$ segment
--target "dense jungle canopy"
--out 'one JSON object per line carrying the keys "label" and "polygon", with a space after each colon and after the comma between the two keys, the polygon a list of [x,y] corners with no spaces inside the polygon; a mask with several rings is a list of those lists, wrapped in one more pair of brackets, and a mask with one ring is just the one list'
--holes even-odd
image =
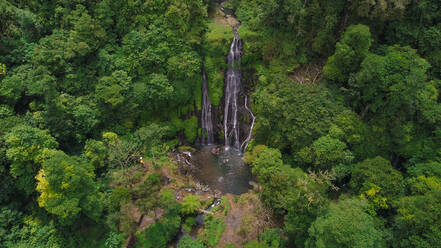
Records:
{"label": "dense jungle canopy", "polygon": [[[0,0],[0,248],[75,247],[203,248],[212,247],[280,248],[284,247],[331,248],[441,248],[441,0],[89,0]],[[238,119],[243,136],[252,128],[249,144],[243,156],[253,175],[253,188],[241,195],[206,193],[191,173],[183,172],[179,156],[186,156],[199,147],[205,131],[201,122],[208,95],[216,145],[224,144],[223,117],[232,43],[241,45],[240,64],[234,65],[242,80],[238,100],[244,107]],[[198,222],[202,212],[205,217],[202,224]]]}

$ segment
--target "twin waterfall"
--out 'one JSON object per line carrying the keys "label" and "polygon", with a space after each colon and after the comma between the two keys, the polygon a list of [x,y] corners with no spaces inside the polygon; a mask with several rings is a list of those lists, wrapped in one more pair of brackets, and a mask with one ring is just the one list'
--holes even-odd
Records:
{"label": "twin waterfall", "polygon": [[[251,123],[248,135],[241,145],[239,131],[240,131],[238,118],[239,112],[239,98],[241,91],[241,79],[240,60],[242,56],[242,41],[238,33],[239,24],[233,28],[234,36],[227,59],[228,67],[225,78],[224,107],[223,126],[225,145],[226,149],[232,148],[240,152],[245,152],[246,149],[251,138],[251,132],[255,121],[255,117],[248,106],[247,96],[245,96],[244,107],[242,110],[246,110],[251,116]],[[212,118],[212,107],[210,103],[207,78],[204,69],[202,69],[202,76],[203,80],[202,91],[202,115],[201,119],[202,133],[202,144],[212,144],[214,141],[214,132]]]}

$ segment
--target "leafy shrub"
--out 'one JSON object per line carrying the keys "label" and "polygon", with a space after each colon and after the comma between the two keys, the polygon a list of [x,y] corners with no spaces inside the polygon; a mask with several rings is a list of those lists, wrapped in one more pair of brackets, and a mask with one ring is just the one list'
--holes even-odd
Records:
{"label": "leafy shrub", "polygon": [[194,217],[188,217],[185,221],[182,228],[183,228],[184,231],[188,233],[191,232],[192,227],[196,224],[196,221]]}
{"label": "leafy shrub", "polygon": [[179,242],[177,248],[204,248],[205,246],[197,240],[193,240],[189,235],[185,235]]}
{"label": "leafy shrub", "polygon": [[205,226],[202,232],[199,236],[198,239],[204,244],[210,247],[216,247],[226,227],[223,220],[219,218],[212,215],[207,215],[205,218],[204,224]]}
{"label": "leafy shrub", "polygon": [[182,204],[182,213],[187,214],[192,214],[196,213],[199,208],[201,207],[201,203],[199,197],[195,195],[189,195],[185,197]]}
{"label": "leafy shrub", "polygon": [[166,248],[168,243],[175,237],[179,230],[180,225],[181,221],[181,216],[174,214],[169,214],[160,219],[160,220],[152,225],[146,230],[141,232],[136,235],[138,241],[137,246],[139,248]]}
{"label": "leafy shrub", "polygon": [[223,196],[221,200],[221,204],[224,208],[224,209],[222,213],[225,217],[227,215],[231,208],[231,206],[227,198]]}

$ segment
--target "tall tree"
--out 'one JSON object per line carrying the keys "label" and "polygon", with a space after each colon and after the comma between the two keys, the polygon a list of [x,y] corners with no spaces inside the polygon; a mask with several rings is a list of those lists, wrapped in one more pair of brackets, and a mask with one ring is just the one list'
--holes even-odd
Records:
{"label": "tall tree", "polygon": [[441,179],[438,177],[430,177],[420,176],[410,180],[411,189],[412,195],[401,198],[398,202],[398,213],[395,217],[395,238],[398,239],[394,243],[394,247],[401,247],[405,248],[412,247],[418,248],[435,247],[439,246],[441,239]]}
{"label": "tall tree", "polygon": [[321,170],[330,169],[339,164],[350,164],[354,158],[351,152],[347,149],[347,145],[340,140],[344,134],[343,131],[334,125],[330,129],[328,134],[319,138],[313,142],[311,146],[304,147],[303,149],[298,152],[299,161],[304,164],[308,164],[312,165],[317,169],[323,169]]}
{"label": "tall tree", "polygon": [[370,206],[365,200],[353,199],[340,200],[338,203],[332,203],[324,214],[317,218],[309,229],[309,237],[305,244],[306,247],[311,248],[366,248],[374,248],[387,247],[383,241],[382,230],[376,227],[374,217],[368,214]]}
{"label": "tall tree", "polygon": [[86,216],[93,220],[97,220],[101,215],[102,207],[101,194],[98,190],[98,184],[94,181],[95,177],[93,165],[88,161],[78,157],[69,156],[59,150],[43,163],[42,168],[36,177],[38,184],[36,188],[40,194],[38,198],[39,206],[45,208],[48,212],[57,216],[62,225],[70,225],[75,221],[80,219],[80,216]]}
{"label": "tall tree", "polygon": [[316,139],[327,134],[333,119],[338,113],[344,109],[339,99],[334,95],[323,85],[306,85],[294,83],[288,78],[281,75],[268,78],[267,85],[258,86],[257,91],[253,94],[255,103],[253,110],[257,117],[254,132],[255,142],[260,143],[277,148],[284,153],[296,154],[302,148],[309,145]]}
{"label": "tall tree", "polygon": [[360,0],[354,3],[354,8],[357,8],[357,14],[362,17],[365,17],[371,19],[375,19],[377,18],[384,21],[385,20],[397,19],[401,17],[404,13],[406,9],[407,5],[411,4],[411,0]]}
{"label": "tall tree", "polygon": [[160,174],[149,174],[144,180],[134,191],[134,194],[136,198],[135,204],[140,210],[144,214],[148,214],[153,210],[155,219],[157,218],[156,213],[156,208],[160,207],[161,200],[160,198],[161,180]]}
{"label": "tall tree", "polygon": [[24,189],[27,194],[30,194],[35,191],[36,182],[34,178],[40,169],[41,165],[45,160],[49,154],[53,152],[55,148],[57,148],[58,144],[54,138],[49,134],[47,130],[43,130],[26,125],[20,125],[15,127],[5,136],[7,148],[6,153],[7,158],[12,161],[10,168],[10,172],[13,177],[17,179],[17,184],[19,188]]}
{"label": "tall tree", "polygon": [[382,208],[387,208],[397,200],[404,195],[405,189],[405,185],[403,177],[399,171],[393,168],[390,162],[380,156],[372,159],[367,159],[359,163],[353,168],[350,186],[360,194],[364,195],[366,197],[373,197],[373,195],[369,196],[369,194],[375,194],[377,201],[380,199],[377,197],[384,197],[385,205],[381,202],[377,202]]}
{"label": "tall tree", "polygon": [[335,82],[339,85],[345,86],[351,74],[358,71],[361,63],[367,55],[372,42],[371,34],[368,26],[358,24],[360,25],[353,25],[348,27],[340,41],[336,45],[335,53],[329,58],[323,70],[324,76],[328,79]]}

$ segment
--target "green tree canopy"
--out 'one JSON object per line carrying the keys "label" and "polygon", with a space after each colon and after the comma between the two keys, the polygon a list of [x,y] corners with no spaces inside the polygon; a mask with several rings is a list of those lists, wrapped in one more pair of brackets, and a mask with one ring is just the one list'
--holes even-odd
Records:
{"label": "green tree canopy", "polygon": [[360,25],[353,25],[348,27],[340,41],[336,45],[335,53],[330,57],[329,57],[323,73],[326,78],[344,86],[352,73],[356,73],[359,69],[361,63],[368,53],[372,41],[369,27],[364,25],[358,24]]}
{"label": "green tree canopy", "polygon": [[375,113],[380,117],[385,116],[392,117],[401,116],[405,117],[404,120],[416,118],[418,111],[421,116],[428,106],[428,101],[436,105],[435,100],[437,96],[437,92],[433,86],[427,79],[426,72],[430,65],[416,53],[416,51],[408,47],[393,46],[387,48],[385,56],[369,54],[361,64],[361,68],[352,82],[350,83],[356,97],[355,104],[362,110],[368,113]]}
{"label": "green tree canopy", "polygon": [[292,82],[289,78],[281,76],[277,76],[268,80],[269,84],[261,87],[254,93],[255,103],[253,110],[255,115],[260,117],[256,119],[254,133],[255,141],[260,144],[263,144],[277,148],[284,153],[290,153],[294,154],[304,147],[311,144],[316,139],[327,134],[333,118],[344,109],[341,103],[331,92],[322,85],[306,85]]}
{"label": "green tree canopy", "polygon": [[411,2],[410,0],[376,0],[372,1],[368,0],[360,0],[355,3],[355,8],[357,8],[357,14],[362,17],[367,17],[365,18],[373,19],[378,18],[382,20],[398,19],[403,15],[406,8]]}
{"label": "green tree canopy", "polygon": [[168,150],[162,143],[163,139],[170,130],[168,126],[161,126],[157,124],[151,124],[141,128],[136,131],[135,134],[142,144],[143,148],[143,153],[147,156],[155,156],[156,153],[160,154],[164,154]]}
{"label": "green tree canopy", "polygon": [[197,240],[193,240],[187,233],[179,242],[177,247],[180,248],[204,248],[205,246]]}
{"label": "green tree canopy", "polygon": [[107,158],[108,152],[108,150],[104,143],[104,142],[91,139],[87,140],[85,145],[84,148],[84,154],[86,157],[94,165],[95,169],[102,168],[105,164]]}
{"label": "green tree canopy", "polygon": [[193,214],[197,212],[201,207],[201,204],[199,196],[190,194],[192,195],[185,196],[182,203],[182,213],[187,214]]}
{"label": "green tree canopy", "polygon": [[94,166],[87,161],[78,157],[69,156],[59,150],[43,163],[42,168],[36,177],[38,184],[36,188],[40,194],[38,198],[39,206],[45,208],[48,212],[57,216],[61,224],[66,225],[72,224],[76,220],[82,215],[89,217],[90,219],[97,220],[101,215],[102,206],[101,199],[101,195],[98,191],[98,186],[95,181]]}
{"label": "green tree canopy", "polygon": [[429,177],[437,177],[441,178],[441,164],[438,162],[428,162],[424,163],[418,163],[408,168],[407,173],[414,177],[424,176]]}
{"label": "green tree canopy", "polygon": [[304,243],[308,235],[307,230],[316,217],[319,210],[327,205],[326,196],[327,192],[332,185],[331,181],[332,176],[327,173],[312,173],[309,175],[299,168],[292,168],[288,165],[282,163],[280,151],[262,145],[254,146],[253,152],[247,152],[244,159],[253,166],[252,170],[257,177],[258,181],[262,188],[260,195],[263,202],[274,210],[277,215],[285,215],[285,219],[284,228],[288,235],[290,241],[300,246]]}
{"label": "green tree canopy", "polygon": [[367,159],[359,163],[353,168],[350,186],[361,194],[377,186],[379,191],[379,195],[386,197],[387,203],[391,204],[400,197],[404,195],[405,189],[405,185],[403,177],[399,171],[393,168],[389,161],[381,157],[377,157],[372,159]]}
{"label": "green tree canopy", "polygon": [[58,144],[54,138],[49,134],[47,130],[43,130],[26,125],[19,125],[11,129],[12,130],[5,136],[7,148],[6,153],[7,158],[11,161],[10,172],[13,177],[17,179],[17,183],[18,187],[25,190],[28,195],[35,191],[35,177],[40,169],[41,165],[45,160],[49,150],[53,150],[57,148]]}
{"label": "green tree canopy", "polygon": [[347,145],[339,139],[344,135],[342,130],[341,130],[336,126],[332,126],[328,135],[319,138],[313,142],[311,146],[305,147],[297,153],[300,161],[300,162],[313,165],[318,169],[329,169],[333,167],[338,164],[349,164],[354,158],[351,152],[347,149]]}
{"label": "green tree canopy", "polygon": [[411,181],[412,195],[401,198],[398,202],[398,213],[395,219],[395,234],[398,241],[394,243],[394,247],[413,247],[417,248],[430,247],[435,247],[439,245],[441,241],[441,179],[438,177],[429,177],[421,176]]}
{"label": "green tree canopy", "polygon": [[337,203],[332,203],[324,214],[318,217],[314,222],[309,229],[309,237],[305,244],[306,247],[315,248],[370,248],[386,247],[383,241],[382,230],[376,227],[374,217],[368,214],[368,210],[370,207],[367,201],[358,199],[344,199],[346,200],[341,200]]}
{"label": "green tree canopy", "polygon": [[156,219],[156,208],[160,207],[161,200],[160,196],[161,182],[161,178],[159,174],[149,174],[144,180],[133,192],[136,199],[135,204],[143,214],[149,214],[152,210],[154,213]]}

